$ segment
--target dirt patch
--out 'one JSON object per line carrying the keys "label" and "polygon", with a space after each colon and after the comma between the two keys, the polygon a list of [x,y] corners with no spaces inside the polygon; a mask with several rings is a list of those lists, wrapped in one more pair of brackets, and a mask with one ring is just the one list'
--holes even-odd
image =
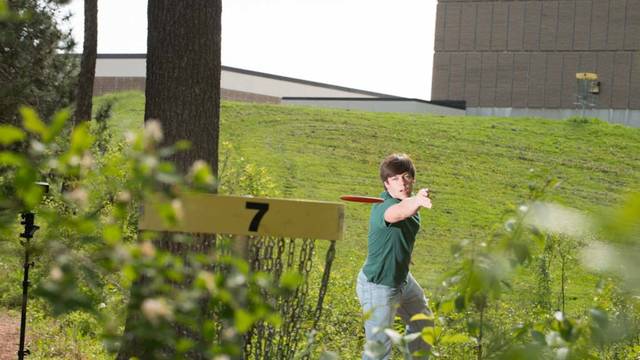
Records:
{"label": "dirt patch", "polygon": [[0,360],[12,360],[17,359],[17,354],[19,347],[20,323],[19,318],[11,316],[5,313],[0,313]]}

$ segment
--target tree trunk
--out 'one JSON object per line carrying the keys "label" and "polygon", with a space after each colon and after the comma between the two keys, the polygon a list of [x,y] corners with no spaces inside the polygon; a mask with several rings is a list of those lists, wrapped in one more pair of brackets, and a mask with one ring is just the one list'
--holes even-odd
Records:
{"label": "tree trunk", "polygon": [[178,1],[162,0],[149,1],[148,12],[148,44],[147,55],[145,119],[157,119],[161,122],[167,143],[185,139],[191,141],[192,147],[189,151],[178,153],[173,160],[181,171],[186,171],[193,162],[198,159],[204,160],[211,166],[213,173],[217,174],[218,135],[219,129],[220,59],[220,32],[221,0]]}
{"label": "tree trunk", "polygon": [[92,102],[95,73],[95,68],[97,53],[97,0],[84,0],[84,33],[83,52],[81,60],[81,66],[77,85],[76,98],[76,107],[73,120],[76,124],[82,121],[90,120],[92,113]]}
{"label": "tree trunk", "polygon": [[[221,0],[202,0],[190,1],[154,0],[148,2],[148,32],[147,47],[145,121],[152,119],[159,120],[163,128],[165,143],[172,144],[179,140],[189,140],[192,145],[190,150],[178,153],[172,159],[180,171],[185,173],[195,160],[204,160],[209,164],[216,178],[218,169],[218,151],[220,88]],[[141,318],[140,301],[134,294],[138,284],[134,284],[123,337],[123,343],[117,358],[128,359],[132,356],[147,358],[152,355],[139,352],[145,348],[134,331],[136,319]],[[209,252],[214,244],[213,235],[201,237],[192,245],[173,243],[167,235],[158,244],[159,248],[181,255],[191,251]],[[176,327],[176,332],[183,336],[187,336],[198,342],[198,336]],[[201,311],[204,317],[207,311]]]}

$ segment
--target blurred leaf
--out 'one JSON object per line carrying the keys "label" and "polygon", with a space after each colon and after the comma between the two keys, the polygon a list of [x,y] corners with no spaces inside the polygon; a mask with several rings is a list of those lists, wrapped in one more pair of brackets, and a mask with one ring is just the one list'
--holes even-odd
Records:
{"label": "blurred leaf", "polygon": [[123,278],[130,284],[135,280],[138,278],[138,273],[135,268],[131,265],[126,265],[122,270]]}
{"label": "blurred leaf", "polygon": [[531,336],[533,340],[537,343],[542,345],[546,344],[546,342],[545,335],[542,333],[538,331],[534,330],[531,331]]}
{"label": "blurred leaf", "polygon": [[468,333],[477,338],[479,336],[480,330],[480,325],[478,321],[474,319],[468,319],[467,324],[467,329]]}
{"label": "blurred leaf", "polygon": [[428,351],[429,350],[421,349],[412,353],[411,354],[412,358],[415,359],[427,359],[429,358],[429,354],[434,355],[432,356],[436,357],[439,355],[437,353]]}
{"label": "blurred leaf", "polygon": [[622,205],[618,208],[605,215],[601,221],[601,226],[607,238],[613,241],[626,244],[640,244],[640,193],[630,195]]}
{"label": "blurred leaf", "polygon": [[0,145],[7,146],[12,144],[16,142],[19,142],[24,140],[26,136],[24,132],[20,129],[10,125],[0,125]]}
{"label": "blurred leaf", "polygon": [[253,324],[255,320],[253,316],[243,309],[236,309],[234,313],[234,321],[236,330],[240,333],[246,333],[250,329]]}
{"label": "blurred leaf", "polygon": [[44,137],[48,130],[46,126],[42,121],[34,109],[28,107],[22,106],[19,110],[23,120],[23,124],[24,128],[33,133],[40,135],[40,137]]}
{"label": "blurred leaf", "polygon": [[271,314],[265,319],[268,323],[272,324],[275,328],[279,328],[282,324],[282,319],[279,313],[274,313],[272,314]]}
{"label": "blurred leaf", "polygon": [[177,150],[182,151],[190,149],[192,145],[190,141],[186,140],[181,140],[177,142],[174,145]]}
{"label": "blurred leaf", "polygon": [[465,297],[464,295],[460,295],[458,296],[457,296],[454,302],[456,310],[460,312],[466,308],[466,302]]}
{"label": "blurred leaf", "polygon": [[250,268],[248,262],[244,259],[226,255],[219,257],[219,261],[221,264],[225,264],[234,266],[237,271],[241,274],[246,275],[249,273]]}
{"label": "blurred leaf", "polygon": [[23,156],[12,152],[7,151],[5,152],[0,152],[0,165],[6,166],[17,167],[24,167],[28,163],[27,159]]}
{"label": "blurred leaf", "polygon": [[548,353],[545,351],[546,347],[540,344],[529,344],[525,345],[517,344],[512,344],[507,350],[498,356],[498,359],[505,360],[534,360],[545,359],[549,358]]}
{"label": "blurred leaf", "polygon": [[594,308],[593,308],[589,310],[589,313],[591,317],[600,328],[605,329],[607,328],[608,322],[608,316],[606,312],[600,309]]}
{"label": "blurred leaf", "polygon": [[534,202],[529,205],[529,210],[526,215],[524,220],[526,224],[533,226],[543,231],[556,234],[562,234],[574,237],[581,237],[587,235],[591,230],[592,225],[590,219],[577,210],[562,206],[558,204],[541,202]]}
{"label": "blurred leaf", "polygon": [[58,136],[63,129],[66,123],[70,117],[69,111],[65,110],[62,110],[55,113],[51,122],[51,125],[43,138],[44,143],[49,143],[54,140],[56,136]]}
{"label": "blurred leaf", "polygon": [[189,172],[189,177],[194,185],[199,186],[212,185],[214,182],[214,177],[210,167],[206,162],[200,160],[195,162],[194,163]]}
{"label": "blurred leaf", "polygon": [[183,354],[187,352],[192,349],[195,345],[194,341],[188,338],[180,338],[176,343],[176,351],[179,353]]}
{"label": "blurred leaf", "polygon": [[114,224],[110,224],[110,225],[105,226],[103,232],[103,237],[106,243],[110,245],[114,245],[121,240],[122,232],[120,226]]}
{"label": "blurred leaf", "polygon": [[25,207],[28,209],[33,209],[40,201],[44,192],[42,187],[36,184],[37,179],[37,175],[33,168],[23,167],[17,170],[14,178],[16,189],[16,193],[23,202]]}
{"label": "blurred leaf", "polygon": [[424,342],[432,346],[435,342],[435,336],[434,327],[424,327],[421,333],[422,338]]}
{"label": "blurred leaf", "polygon": [[0,20],[7,16],[9,13],[7,4],[5,0],[0,0]]}
{"label": "blurred leaf", "polygon": [[290,270],[284,273],[283,273],[280,279],[280,287],[289,291],[295,291],[303,282],[303,278],[301,274],[296,271]]}
{"label": "blurred leaf", "polygon": [[468,336],[464,334],[458,333],[459,334],[447,335],[443,336],[441,339],[441,343],[444,344],[457,344],[470,342],[471,340]]}
{"label": "blurred leaf", "polygon": [[519,264],[523,264],[527,263],[531,259],[531,255],[530,250],[528,245],[524,243],[513,243],[512,246],[512,250],[514,253]]}
{"label": "blurred leaf", "polygon": [[93,136],[89,132],[88,126],[89,122],[84,122],[74,128],[71,137],[70,149],[70,153],[75,155],[79,155],[90,148],[93,142]]}
{"label": "blurred leaf", "polygon": [[450,252],[455,256],[459,254],[463,249],[463,245],[458,242],[457,242],[450,245]]}
{"label": "blurred leaf", "polygon": [[158,214],[162,220],[164,225],[170,227],[176,226],[179,222],[179,217],[174,208],[170,203],[163,202],[158,204],[154,207]]}
{"label": "blurred leaf", "polygon": [[204,339],[210,339],[214,337],[216,333],[216,330],[217,326],[214,322],[210,321],[205,321],[202,327],[202,335]]}
{"label": "blurred leaf", "polygon": [[167,172],[160,172],[156,175],[156,179],[158,182],[170,185],[177,184],[181,182],[182,178],[180,175]]}
{"label": "blurred leaf", "polygon": [[439,313],[446,314],[447,314],[453,311],[455,307],[454,301],[452,300],[441,302],[439,308]]}
{"label": "blurred leaf", "polygon": [[637,261],[640,256],[640,246],[618,243],[607,243],[596,241],[591,241],[585,248],[581,249],[581,260],[585,267],[600,273],[613,273],[621,280],[625,288],[636,294],[640,294],[640,262]]}
{"label": "blurred leaf", "polygon": [[419,313],[414,315],[410,318],[410,322],[422,320],[432,320],[434,319],[433,315],[429,316],[423,313]]}

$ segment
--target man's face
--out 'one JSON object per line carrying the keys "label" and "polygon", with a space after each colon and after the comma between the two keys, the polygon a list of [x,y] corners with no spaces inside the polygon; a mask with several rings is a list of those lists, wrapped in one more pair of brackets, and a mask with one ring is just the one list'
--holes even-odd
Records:
{"label": "man's face", "polygon": [[412,192],[412,188],[415,181],[413,177],[407,172],[400,174],[389,177],[384,183],[387,190],[390,195],[395,198],[400,199],[404,199],[410,197]]}

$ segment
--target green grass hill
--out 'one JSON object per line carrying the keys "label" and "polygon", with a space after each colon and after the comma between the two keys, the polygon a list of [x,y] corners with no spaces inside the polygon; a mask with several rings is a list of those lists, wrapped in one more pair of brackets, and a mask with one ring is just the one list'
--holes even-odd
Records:
{"label": "green grass hill", "polygon": [[[419,114],[374,113],[292,106],[223,102],[221,109],[221,140],[233,144],[237,156],[267,169],[277,186],[280,197],[335,201],[343,194],[378,196],[383,188],[377,174],[379,161],[390,152],[408,153],[417,165],[417,186],[430,188],[433,193],[433,210],[422,210],[423,226],[416,242],[412,272],[428,292],[437,285],[452,260],[449,249],[451,244],[464,239],[487,239],[506,219],[504,214],[527,197],[530,183],[541,183],[550,176],[560,179],[561,185],[547,195],[550,200],[590,213],[597,213],[618,203],[627,193],[640,190],[640,130],[606,123],[596,120],[548,120],[535,118],[453,117]],[[344,358],[357,358],[361,341],[359,311],[354,289],[356,275],[366,256],[366,230],[369,206],[349,203],[346,207],[346,237],[339,243],[327,301],[326,316],[338,321],[326,326],[323,343],[330,349],[339,351]],[[142,93],[122,93],[100,97],[97,104],[109,99],[115,100],[112,130],[120,135],[124,129],[141,126],[144,109],[144,99]],[[569,291],[577,301],[573,308],[580,308],[580,301],[595,285],[594,277],[584,273],[571,277]],[[525,298],[529,290],[525,281],[515,292]]]}

